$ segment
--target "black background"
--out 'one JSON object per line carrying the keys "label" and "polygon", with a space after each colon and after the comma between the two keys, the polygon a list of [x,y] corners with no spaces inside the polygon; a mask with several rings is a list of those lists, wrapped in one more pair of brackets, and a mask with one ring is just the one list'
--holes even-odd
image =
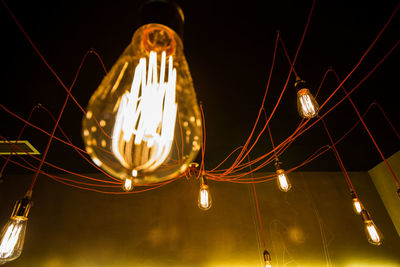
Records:
{"label": "black background", "polygon": [[[207,168],[213,168],[238,146],[243,145],[256,119],[264,92],[272,59],[276,33],[278,28],[292,58],[303,32],[312,1],[188,1],[177,1],[185,13],[184,46],[198,98],[204,106],[207,134],[206,154],[205,158]],[[92,48],[100,54],[108,70],[129,43],[134,31],[136,13],[142,1],[7,1],[7,5],[14,13],[29,36],[64,83],[70,85],[83,55]],[[399,2],[391,1],[317,1],[305,39],[296,64],[296,70],[309,84],[311,92],[315,93],[328,66],[333,66],[342,79],[350,72],[384,25]],[[41,60],[5,9],[0,4],[1,54],[1,104],[23,117],[27,116],[32,106],[40,102],[56,116],[59,112],[66,94],[54,76]],[[384,108],[396,128],[400,130],[398,93],[399,87],[399,47],[351,96],[362,114],[374,99]],[[337,146],[347,170],[368,170],[382,160],[364,129],[360,125]],[[398,40],[400,35],[400,14],[397,15],[358,69],[344,85],[348,90],[352,89],[375,65]],[[293,87],[293,76],[271,123],[271,129],[277,144],[284,140],[297,126],[300,121],[296,106],[296,93]],[[318,148],[330,143],[320,123],[299,138],[281,157],[285,170],[298,165]],[[72,93],[84,108],[104,76],[104,72],[95,55],[89,55]],[[399,141],[377,109],[373,108],[366,118],[367,123],[387,158],[400,148]],[[49,152],[48,161],[67,169],[82,172],[89,172],[95,170],[69,147],[54,141]],[[341,137],[358,119],[349,103],[345,101],[325,118],[335,140]],[[282,89],[289,71],[289,66],[279,46],[269,93],[266,102],[266,110],[270,113]],[[70,101],[60,124],[76,145],[83,147],[80,132],[82,112]],[[23,123],[0,110],[0,135],[8,139],[15,139]],[[310,171],[331,171],[340,170],[332,152],[328,153],[300,169]],[[28,127],[24,137],[43,153],[48,137]],[[338,85],[330,73],[316,101],[322,103]],[[50,132],[53,123],[45,113],[41,111],[35,114],[31,121]],[[268,135],[264,135],[250,157],[259,156],[271,150]],[[340,90],[332,99],[321,114],[343,97]],[[22,168],[9,165],[7,172],[23,172]],[[265,171],[273,170],[273,166],[268,166]]]}

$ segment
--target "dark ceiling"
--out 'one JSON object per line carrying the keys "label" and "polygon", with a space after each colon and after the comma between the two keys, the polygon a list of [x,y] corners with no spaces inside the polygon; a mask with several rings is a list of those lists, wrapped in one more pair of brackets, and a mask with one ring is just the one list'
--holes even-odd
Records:
{"label": "dark ceiling", "polygon": [[[312,1],[283,0],[279,1],[194,1],[182,0],[178,2],[184,11],[186,20],[184,38],[185,52],[190,68],[198,98],[203,103],[207,130],[206,161],[207,168],[212,168],[220,162],[233,150],[244,143],[251,130],[258,112],[266,85],[273,54],[276,30],[280,30],[289,53],[293,57],[303,32]],[[142,1],[117,1],[5,1],[32,40],[48,62],[66,85],[70,85],[83,55],[92,47],[101,56],[108,70],[129,43],[134,31],[136,12]],[[315,92],[328,66],[332,66],[343,79],[355,65],[384,25],[397,5],[397,1],[342,1],[317,1],[306,36],[295,67],[298,73],[309,83],[311,92]],[[1,46],[1,104],[23,117],[27,116],[32,106],[39,102],[57,115],[67,94],[26,39],[4,7],[0,4]],[[400,129],[398,103],[400,51],[398,47],[377,70],[351,96],[362,114],[374,99],[383,107],[396,128]],[[363,128],[359,126],[337,146],[348,170],[368,170],[382,160]],[[398,41],[400,34],[400,15],[398,13],[358,69],[344,85],[348,90],[352,89]],[[296,106],[296,93],[293,87],[294,76],[271,122],[271,129],[277,144],[283,141],[296,127],[300,120]],[[317,124],[294,142],[281,157],[286,169],[298,165],[318,148],[330,142],[321,125]],[[105,74],[95,55],[90,55],[85,63],[72,93],[84,107]],[[365,119],[386,157],[400,149],[399,141],[378,110],[373,107]],[[67,169],[79,172],[89,172],[95,170],[70,148],[55,141],[51,147],[48,157],[48,161]],[[357,115],[346,100],[325,118],[334,139],[340,138],[357,120]],[[280,46],[269,92],[266,102],[266,109],[269,114],[282,89],[289,71],[289,65]],[[71,101],[61,121],[61,125],[76,145],[83,146],[80,134],[82,113]],[[313,162],[299,169],[305,171],[337,171],[339,167],[332,153],[328,152]],[[23,124],[1,109],[0,114],[2,120],[0,135],[8,139],[15,139]],[[28,127],[22,139],[28,140],[42,152],[45,148],[47,137],[39,132]],[[338,85],[330,73],[316,101],[322,103]],[[51,131],[52,122],[43,110],[34,114],[32,121],[47,131]],[[262,139],[250,157],[255,157],[270,151],[271,147],[267,134]],[[345,95],[340,91],[321,112],[322,114]],[[7,172],[22,172],[22,168],[9,165]],[[266,171],[274,169],[270,165]]]}

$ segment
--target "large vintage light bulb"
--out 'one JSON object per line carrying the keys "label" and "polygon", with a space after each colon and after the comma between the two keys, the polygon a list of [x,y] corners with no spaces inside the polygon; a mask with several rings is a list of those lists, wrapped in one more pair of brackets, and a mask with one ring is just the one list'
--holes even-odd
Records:
{"label": "large vintage light bulb", "polygon": [[14,260],[19,257],[22,251],[23,247],[26,229],[28,217],[27,218],[31,205],[31,203],[28,197],[26,197],[21,200],[17,201],[15,205],[11,216],[9,220],[4,227],[1,233],[0,248],[0,265],[10,261]]}
{"label": "large vintage light bulb", "polygon": [[202,210],[207,210],[211,208],[212,204],[212,200],[211,195],[209,191],[209,189],[206,178],[203,176],[199,179],[201,179],[200,184],[200,188],[198,198],[198,207]]}
{"label": "large vintage light bulb", "polygon": [[363,210],[363,207],[360,201],[357,196],[356,196],[354,192],[351,192],[353,207],[354,212],[359,215],[360,215],[362,210]]}
{"label": "large vintage light bulb", "polygon": [[[184,172],[189,164],[195,157],[200,149],[200,145],[202,138],[202,126],[201,117],[188,65],[183,52],[183,46],[180,36],[172,29],[165,25],[157,23],[147,23],[136,30],[130,43],[96,90],[90,99],[82,125],[82,133],[87,152],[96,164],[110,174],[125,181],[131,177],[133,184],[145,184],[170,179]],[[182,25],[183,15],[179,7],[176,11]]]}
{"label": "large vintage light bulb", "polygon": [[264,259],[265,267],[272,267],[271,261],[271,257],[268,251],[266,250],[265,249],[263,255]]}
{"label": "large vintage light bulb", "polygon": [[383,236],[370,217],[369,213],[364,209],[361,212],[362,219],[364,223],[364,228],[369,242],[374,245],[381,245],[383,240]]}
{"label": "large vintage light bulb", "polygon": [[298,111],[301,117],[306,119],[313,118],[317,116],[319,111],[319,106],[312,94],[310,92],[305,86],[305,81],[302,80],[298,77],[296,77],[295,87],[297,91],[297,103]]}

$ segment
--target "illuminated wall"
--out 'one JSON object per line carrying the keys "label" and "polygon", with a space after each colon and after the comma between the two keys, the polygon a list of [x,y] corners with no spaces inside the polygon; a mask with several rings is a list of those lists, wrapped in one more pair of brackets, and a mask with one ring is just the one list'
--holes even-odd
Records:
{"label": "illuminated wall", "polygon": [[[390,216],[399,236],[400,236],[400,199],[396,193],[397,186],[395,181],[392,175],[384,162],[382,162],[376,166],[369,171],[369,175],[370,175],[376,188]],[[399,151],[393,155],[389,158],[387,160],[389,164],[393,170],[397,178],[400,179],[400,151]]]}
{"label": "illuminated wall", "polygon": [[[105,195],[71,189],[41,176],[33,197],[35,204],[31,211],[24,250],[20,258],[7,266],[70,267],[115,266],[261,266],[262,245],[250,186],[227,183],[209,182],[214,201],[211,210],[204,212],[197,208],[198,181],[180,180],[157,190],[135,195],[123,196]],[[342,173],[291,173],[292,189],[287,194],[278,190],[275,181],[256,185],[266,242],[275,266],[344,266],[348,267],[363,266],[400,266],[400,239],[367,172],[356,172],[350,173],[361,199],[385,237],[383,245],[379,247],[368,244],[363,231],[361,219],[352,211],[351,200]],[[23,195],[32,176],[5,176],[5,182],[0,185],[0,223],[5,223],[15,201]]]}

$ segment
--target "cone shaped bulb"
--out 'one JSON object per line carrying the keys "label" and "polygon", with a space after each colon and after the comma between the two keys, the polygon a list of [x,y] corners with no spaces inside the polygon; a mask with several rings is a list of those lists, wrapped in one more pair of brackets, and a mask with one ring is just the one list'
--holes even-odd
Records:
{"label": "cone shaped bulb", "polygon": [[94,163],[113,176],[124,180],[131,177],[134,184],[145,184],[157,182],[173,178],[186,170],[187,166],[195,157],[200,149],[200,143],[202,139],[202,126],[201,117],[188,65],[184,56],[182,43],[178,35],[172,29],[160,24],[146,24],[138,29],[133,36],[132,41],[103,80],[90,99],[82,124],[82,133],[86,149]]}

